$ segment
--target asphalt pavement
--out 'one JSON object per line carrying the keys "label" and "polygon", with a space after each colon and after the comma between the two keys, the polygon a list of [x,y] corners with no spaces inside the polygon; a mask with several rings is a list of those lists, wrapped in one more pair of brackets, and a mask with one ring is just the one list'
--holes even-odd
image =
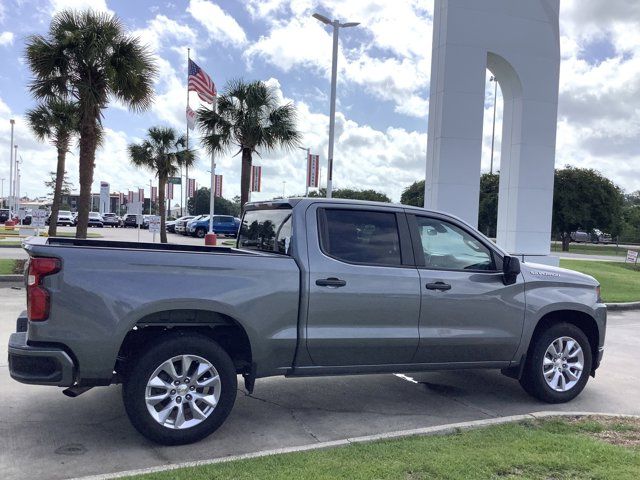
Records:
{"label": "asphalt pavement", "polygon": [[225,424],[210,437],[194,445],[175,447],[161,447],[146,440],[131,427],[123,409],[120,386],[96,388],[74,399],[63,396],[60,388],[22,385],[10,379],[6,360],[8,335],[14,330],[16,316],[25,308],[25,291],[0,284],[0,390],[3,407],[0,411],[0,470],[2,479],[25,478],[61,479],[206,459],[394,431],[535,412],[542,410],[607,412],[640,414],[640,363],[636,360],[640,347],[640,312],[610,313],[604,362],[595,379],[591,379],[585,391],[574,401],[561,405],[543,404],[526,395],[515,381],[493,371],[467,371],[408,374],[286,379],[272,378],[258,380],[254,394],[249,396],[239,389],[234,409]]}

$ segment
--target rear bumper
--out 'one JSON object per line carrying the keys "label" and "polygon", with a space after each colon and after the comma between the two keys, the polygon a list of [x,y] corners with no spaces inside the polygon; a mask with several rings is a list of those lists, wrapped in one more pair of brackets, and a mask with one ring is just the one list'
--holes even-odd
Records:
{"label": "rear bumper", "polygon": [[8,359],[10,375],[15,380],[19,382],[29,384],[61,386],[73,386],[75,366],[70,356],[61,348],[53,346],[34,346],[27,344],[27,332],[17,332],[10,335],[8,350]]}

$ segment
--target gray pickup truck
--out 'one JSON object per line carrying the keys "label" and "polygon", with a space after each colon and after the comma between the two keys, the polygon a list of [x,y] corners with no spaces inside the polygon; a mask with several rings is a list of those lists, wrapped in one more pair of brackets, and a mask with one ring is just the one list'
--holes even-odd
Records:
{"label": "gray pickup truck", "polygon": [[518,379],[527,392],[545,402],[566,402],[580,393],[601,362],[605,335],[606,307],[601,303],[598,283],[592,277],[564,269],[520,262],[462,221],[446,214],[400,205],[321,199],[293,199],[247,205],[235,248],[117,242],[61,238],[33,239],[24,244],[30,257],[26,273],[28,314],[18,319],[17,331],[9,339],[9,367],[12,378],[24,383],[67,387],[64,393],[74,397],[94,386],[122,383],[124,406],[132,424],[145,436],[162,444],[182,444],[196,441],[214,432],[229,415],[236,397],[238,374],[243,376],[246,390],[252,392],[256,378],[279,375],[290,377],[481,368],[501,369],[505,375]]}

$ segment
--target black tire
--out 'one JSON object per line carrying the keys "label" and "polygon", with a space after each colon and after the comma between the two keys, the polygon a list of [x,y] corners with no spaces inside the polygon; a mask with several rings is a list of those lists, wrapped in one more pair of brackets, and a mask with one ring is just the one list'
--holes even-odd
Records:
{"label": "black tire", "polygon": [[204,228],[200,227],[198,228],[197,228],[195,232],[195,236],[198,238],[204,238],[206,234],[206,230]]}
{"label": "black tire", "polygon": [[[235,366],[227,353],[214,341],[204,336],[196,334],[177,334],[161,341],[134,361],[123,382],[123,399],[126,412],[133,426],[144,436],[153,441],[163,445],[180,445],[196,442],[208,436],[221,426],[231,411],[235,401],[237,388],[237,376]],[[178,355],[196,355],[205,359],[215,367],[220,378],[221,392],[215,408],[206,419],[197,425],[189,428],[175,429],[163,426],[154,419],[147,409],[145,398],[147,382],[155,370],[164,362]]]}
{"label": "black tire", "polygon": [[[592,363],[592,352],[590,343],[585,333],[575,325],[567,323],[558,323],[551,326],[538,334],[532,340],[520,384],[527,393],[540,400],[549,403],[563,403],[571,400],[581,393],[585,386],[591,373]],[[580,378],[573,387],[565,391],[556,391],[548,385],[543,373],[543,363],[546,351],[553,341],[561,337],[569,337],[577,341],[584,355],[583,369]]]}

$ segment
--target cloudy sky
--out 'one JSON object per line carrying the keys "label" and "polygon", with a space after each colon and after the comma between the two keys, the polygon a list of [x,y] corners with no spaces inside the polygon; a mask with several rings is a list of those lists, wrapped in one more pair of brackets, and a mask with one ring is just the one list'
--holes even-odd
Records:
{"label": "cloudy sky", "polygon": [[[283,100],[296,103],[304,147],[310,147],[326,164],[331,50],[331,33],[310,15],[315,11],[343,20],[361,22],[361,26],[341,32],[334,182],[335,187],[373,188],[385,192],[396,202],[403,188],[415,180],[424,178],[432,28],[433,0],[242,0],[171,0],[1,0],[0,11],[0,177],[8,178],[9,118],[16,118],[16,140],[22,160],[22,192],[32,196],[44,194],[46,174],[55,168],[55,151],[50,145],[36,142],[24,122],[24,111],[35,105],[26,88],[30,75],[22,56],[27,35],[46,32],[52,15],[64,7],[90,7],[114,13],[157,54],[159,70],[154,107],[140,116],[114,104],[105,112],[106,142],[97,154],[94,191],[101,180],[111,182],[113,192],[148,185],[152,175],[129,166],[125,146],[142,138],[148,126],[165,125],[185,130],[187,47],[191,48],[191,57],[209,73],[221,91],[229,78],[262,79],[276,87]],[[628,191],[640,190],[640,3],[626,0],[561,0],[562,61],[556,166],[568,164],[596,168]],[[263,191],[252,198],[264,199],[283,194],[283,181],[287,196],[304,193],[305,165],[304,152],[277,152],[253,160],[263,166]],[[226,156],[217,160],[218,172],[224,175],[224,196],[231,198],[239,193],[239,157]],[[493,92],[488,81],[482,171],[489,170]],[[208,156],[200,149],[198,165],[193,174],[200,185],[208,185]],[[77,186],[77,150],[67,157],[70,180]],[[192,94],[191,106],[199,106],[196,94]],[[501,115],[498,99],[498,130]]]}

